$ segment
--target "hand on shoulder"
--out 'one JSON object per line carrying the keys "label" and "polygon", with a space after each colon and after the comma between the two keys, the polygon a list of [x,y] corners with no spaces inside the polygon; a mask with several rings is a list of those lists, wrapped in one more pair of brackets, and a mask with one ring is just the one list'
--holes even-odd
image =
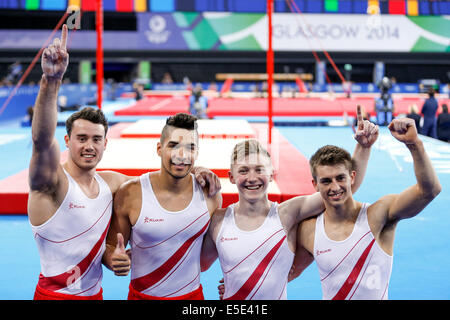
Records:
{"label": "hand on shoulder", "polygon": [[109,186],[113,194],[119,189],[121,185],[130,180],[137,177],[129,176],[113,171],[98,171],[97,173],[104,179]]}

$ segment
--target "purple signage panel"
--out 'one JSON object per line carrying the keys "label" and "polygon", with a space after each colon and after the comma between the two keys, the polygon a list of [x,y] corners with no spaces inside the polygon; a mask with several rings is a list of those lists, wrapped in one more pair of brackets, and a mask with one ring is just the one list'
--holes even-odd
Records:
{"label": "purple signage panel", "polygon": [[138,39],[139,43],[138,45],[140,49],[168,50],[187,50],[189,49],[183,37],[183,30],[177,24],[173,14],[165,13],[141,13],[137,15],[138,21]]}

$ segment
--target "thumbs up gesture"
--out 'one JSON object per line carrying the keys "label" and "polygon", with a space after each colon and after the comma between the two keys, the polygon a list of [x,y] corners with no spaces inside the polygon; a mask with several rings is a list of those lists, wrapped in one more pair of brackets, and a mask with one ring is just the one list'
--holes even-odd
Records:
{"label": "thumbs up gesture", "polygon": [[129,256],[125,249],[123,234],[119,233],[117,235],[117,243],[116,247],[111,256],[112,265],[112,269],[117,276],[125,276],[129,273],[131,266],[131,261]]}

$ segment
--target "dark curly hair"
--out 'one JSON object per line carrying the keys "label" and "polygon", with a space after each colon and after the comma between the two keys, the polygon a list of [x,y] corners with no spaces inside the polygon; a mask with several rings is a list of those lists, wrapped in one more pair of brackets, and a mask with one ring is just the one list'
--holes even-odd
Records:
{"label": "dark curly hair", "polygon": [[167,118],[165,126],[164,125],[161,135],[160,140],[161,144],[166,138],[168,134],[167,133],[170,127],[172,127],[190,130],[195,130],[197,131],[198,124],[197,123],[197,117],[184,113],[178,113],[174,116],[170,116],[172,117]]}
{"label": "dark curly hair", "polygon": [[66,120],[66,130],[69,137],[70,137],[72,129],[73,124],[76,120],[81,119],[87,120],[93,123],[103,125],[105,132],[105,137],[108,130],[108,122],[102,110],[90,107],[86,107],[81,110],[74,113]]}

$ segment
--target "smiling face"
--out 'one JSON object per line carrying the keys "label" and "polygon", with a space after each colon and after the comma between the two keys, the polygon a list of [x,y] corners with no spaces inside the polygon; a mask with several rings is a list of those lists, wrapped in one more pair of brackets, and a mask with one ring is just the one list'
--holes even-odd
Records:
{"label": "smiling face", "polygon": [[157,144],[157,152],[161,159],[161,163],[162,169],[166,171],[171,176],[176,179],[180,179],[185,177],[191,172],[198,154],[198,135],[196,130],[191,130],[173,127],[169,127],[163,140]]}
{"label": "smiling face", "polygon": [[355,164],[351,156],[346,150],[336,146],[326,145],[316,151],[310,160],[310,167],[313,178],[312,184],[318,192],[320,192],[325,202],[333,206],[337,206],[341,205],[352,196],[351,188],[356,174],[355,169]]}
{"label": "smiling face", "polygon": [[70,134],[65,136],[66,146],[69,150],[70,159],[80,168],[87,170],[95,169],[97,165],[102,158],[107,142],[105,135],[105,130],[103,125],[94,123],[84,119],[78,119],[73,122]]}
{"label": "smiling face", "polygon": [[325,202],[334,207],[342,206],[346,200],[352,197],[351,187],[352,187],[356,173],[355,171],[349,171],[345,164],[337,164],[335,165],[319,165],[315,167],[316,176],[313,180],[313,184],[315,188],[321,195]]}
{"label": "smiling face", "polygon": [[236,184],[239,193],[240,201],[245,199],[247,201],[251,203],[267,198],[267,191],[269,184],[273,179],[273,170],[271,160],[267,155],[260,153],[250,153],[250,154],[237,158],[231,166],[229,176],[231,183]]}

